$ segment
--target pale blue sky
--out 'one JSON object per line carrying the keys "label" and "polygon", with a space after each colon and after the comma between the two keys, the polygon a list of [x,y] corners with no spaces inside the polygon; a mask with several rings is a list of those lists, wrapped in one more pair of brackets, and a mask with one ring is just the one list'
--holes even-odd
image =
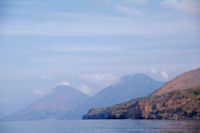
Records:
{"label": "pale blue sky", "polygon": [[158,80],[167,81],[179,74],[200,66],[200,0],[105,0],[57,0],[59,1],[51,0],[2,0],[0,3],[0,89],[0,114],[4,114],[13,112],[29,104],[41,96],[47,93],[56,86],[62,84],[68,84],[73,86],[90,95],[94,95],[97,91],[114,82],[122,75],[131,75],[137,73],[146,73]]}

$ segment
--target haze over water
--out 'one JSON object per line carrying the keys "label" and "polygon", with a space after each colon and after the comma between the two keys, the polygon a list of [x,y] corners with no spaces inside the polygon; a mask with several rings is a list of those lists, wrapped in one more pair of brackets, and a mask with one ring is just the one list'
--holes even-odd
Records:
{"label": "haze over water", "polygon": [[161,132],[174,133],[199,133],[200,131],[200,121],[196,121],[192,120],[188,121],[181,120],[183,121],[161,120],[63,120],[57,121],[52,120],[46,121],[20,121],[14,121],[0,122],[0,131],[3,133],[134,133],[141,133],[145,132],[150,133],[148,132],[157,133]]}

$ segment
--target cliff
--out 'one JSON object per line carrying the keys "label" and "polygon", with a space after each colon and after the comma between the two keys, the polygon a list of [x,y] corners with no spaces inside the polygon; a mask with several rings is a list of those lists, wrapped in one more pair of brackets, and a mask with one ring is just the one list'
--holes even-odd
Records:
{"label": "cliff", "polygon": [[116,105],[105,108],[103,108],[91,109],[87,114],[83,116],[83,119],[168,119],[172,120],[185,119],[196,119],[200,120],[200,86],[199,88],[182,90],[183,91],[173,91],[162,95],[156,96],[147,97],[138,99],[131,100],[131,101]]}

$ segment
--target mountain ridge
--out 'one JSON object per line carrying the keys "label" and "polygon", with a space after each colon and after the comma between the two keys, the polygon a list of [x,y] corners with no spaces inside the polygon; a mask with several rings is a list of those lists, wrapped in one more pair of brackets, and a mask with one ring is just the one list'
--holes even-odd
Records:
{"label": "mountain ridge", "polygon": [[40,120],[52,118],[55,119],[63,119],[63,117],[71,117],[67,115],[67,112],[69,112],[80,104],[89,99],[89,96],[88,96],[72,87],[68,86],[59,86],[52,90],[52,92],[42,97],[23,109],[15,113],[3,118],[2,120]]}
{"label": "mountain ridge", "polygon": [[60,86],[52,90],[48,95],[44,96],[30,105],[23,109],[9,116],[4,118],[4,120],[33,120],[56,119],[81,119],[82,117],[90,108],[111,105],[124,102],[134,98],[148,95],[161,86],[164,82],[154,80],[149,75],[139,73],[134,75],[125,76],[121,77],[118,83],[110,85],[102,90],[94,96],[90,98],[78,90],[72,87],[68,86]]}
{"label": "mountain ridge", "polygon": [[155,90],[162,86],[164,83],[160,81],[156,81],[146,74],[140,73],[138,73],[134,75],[122,76],[119,81],[115,84],[107,87],[102,90],[98,93],[89,99],[82,107],[81,107],[77,109],[82,111],[81,114],[83,115],[88,112],[88,111],[90,108],[94,108],[103,107],[125,102],[137,97],[146,96],[150,94]]}
{"label": "mountain ridge", "polygon": [[173,90],[182,90],[190,88],[195,88],[200,86],[200,68],[198,68],[187,72],[185,72],[177,76],[173,79],[164,84],[163,86],[151,94],[152,96],[154,95],[158,95],[163,94],[169,92]]}
{"label": "mountain ridge", "polygon": [[88,113],[83,116],[83,119],[161,119],[168,120],[166,119],[175,120],[200,120],[200,87],[198,88],[189,89],[181,90],[177,91],[177,90],[173,91],[157,96],[146,97],[142,98],[134,99],[128,102],[123,103],[108,107],[100,108],[96,108],[90,109]]}
{"label": "mountain ridge", "polygon": [[193,70],[179,75],[165,84],[153,93],[147,97],[135,99],[129,101],[124,103],[114,105],[109,107],[97,108],[90,109],[88,113],[83,116],[83,119],[176,119],[200,119],[200,68]]}

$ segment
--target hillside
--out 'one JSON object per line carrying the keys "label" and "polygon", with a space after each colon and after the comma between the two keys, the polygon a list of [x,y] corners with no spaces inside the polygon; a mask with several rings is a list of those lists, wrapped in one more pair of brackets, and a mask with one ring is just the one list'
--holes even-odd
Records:
{"label": "hillside", "polygon": [[162,94],[175,90],[182,90],[190,88],[195,88],[200,86],[200,68],[194,70],[187,72],[186,72],[178,76],[172,80],[168,82],[159,89],[155,91],[155,92],[150,95],[154,96],[152,95],[158,95]]}
{"label": "hillside", "polygon": [[180,91],[174,91],[158,96],[153,96],[144,98],[136,99],[130,101],[125,103],[112,106],[106,108],[102,108],[92,109],[87,114],[83,116],[83,119],[170,119],[174,120],[183,119],[196,119],[200,120],[200,88],[196,88],[194,89],[188,89]]}
{"label": "hillside", "polygon": [[45,96],[44,96],[32,104],[18,112],[9,116],[4,118],[3,120],[35,120],[54,119],[69,119],[74,118],[73,113],[71,113],[71,110],[75,108],[90,98],[76,89],[68,86],[58,86],[60,87],[55,88],[51,93]]}

